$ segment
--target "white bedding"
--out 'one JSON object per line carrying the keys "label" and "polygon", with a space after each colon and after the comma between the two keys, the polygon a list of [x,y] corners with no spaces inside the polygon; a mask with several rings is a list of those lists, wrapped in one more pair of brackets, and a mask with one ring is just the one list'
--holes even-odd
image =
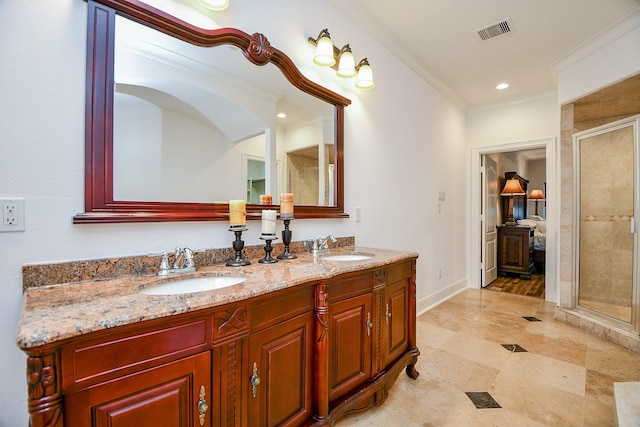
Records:
{"label": "white bedding", "polygon": [[531,227],[535,227],[534,234],[534,250],[545,250],[546,246],[546,222],[544,218],[534,215],[526,219],[522,219],[517,221],[519,225],[527,226]]}

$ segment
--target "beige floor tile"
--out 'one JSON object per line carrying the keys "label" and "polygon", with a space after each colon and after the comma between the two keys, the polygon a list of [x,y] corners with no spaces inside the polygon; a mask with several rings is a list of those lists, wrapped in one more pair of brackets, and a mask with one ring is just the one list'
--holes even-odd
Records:
{"label": "beige floor tile", "polygon": [[459,356],[468,360],[492,367],[496,369],[500,369],[508,357],[510,353],[498,343],[473,336],[466,335],[462,333],[458,333],[451,337],[447,342],[440,346],[440,349],[449,353]]}
{"label": "beige floor tile", "polygon": [[548,336],[543,334],[530,332],[530,328],[537,324],[547,322],[533,322],[526,330],[518,343],[529,352],[549,357],[584,367],[586,366],[586,360],[587,346],[583,344],[577,343],[569,340]]}
{"label": "beige floor tile", "polygon": [[451,339],[457,333],[452,330],[423,322],[417,322],[416,331],[417,346],[422,350],[421,344],[424,344],[430,347],[437,348]]}
{"label": "beige floor tile", "polygon": [[545,427],[546,425],[522,416],[517,413],[502,408],[500,409],[487,409],[477,410],[469,425],[475,427],[499,427],[503,426],[508,427]]}
{"label": "beige floor tile", "polygon": [[389,397],[383,406],[388,404],[411,421],[423,426],[463,426],[467,425],[477,410],[465,393],[442,382],[426,378],[421,376],[415,381],[409,379],[402,381],[392,388],[393,396]]}
{"label": "beige floor tile", "polygon": [[441,350],[436,350],[426,360],[422,360],[420,366],[421,376],[458,389],[463,392],[468,391],[486,391],[498,374],[499,370],[480,363],[475,362]]}
{"label": "beige floor tile", "polygon": [[502,377],[510,376],[515,380],[528,385],[535,383],[556,388],[584,398],[585,392],[586,372],[585,368],[574,364],[528,352],[519,352],[517,353],[511,353],[501,370],[499,376]]}
{"label": "beige floor tile", "polygon": [[543,302],[543,300],[529,297],[504,293],[500,293],[500,298],[496,299],[493,303],[487,306],[485,310],[492,312],[498,312],[518,317],[525,316],[534,316]]}
{"label": "beige floor tile", "polygon": [[544,384],[528,382],[516,376],[510,375],[504,375],[500,373],[493,386],[489,391],[503,408],[519,414],[524,417],[549,426],[577,427],[582,426],[584,402],[584,397]]}
{"label": "beige floor tile", "polygon": [[609,375],[589,369],[587,369],[586,374],[585,397],[589,399],[596,400],[611,407],[614,405],[614,398],[613,383],[617,381]]}
{"label": "beige floor tile", "polygon": [[612,405],[608,405],[597,400],[587,398],[585,399],[584,427],[609,427],[614,425],[614,416],[613,412],[614,410]]}
{"label": "beige floor tile", "polygon": [[459,330],[464,334],[481,338],[501,344],[504,343],[517,343],[529,322],[521,318],[497,312],[482,312],[477,315],[473,321],[466,324]]}
{"label": "beige floor tile", "polygon": [[587,368],[591,369],[610,376],[616,381],[640,381],[640,354],[634,353],[614,344],[607,343],[606,349],[595,348],[589,347],[587,351]]}

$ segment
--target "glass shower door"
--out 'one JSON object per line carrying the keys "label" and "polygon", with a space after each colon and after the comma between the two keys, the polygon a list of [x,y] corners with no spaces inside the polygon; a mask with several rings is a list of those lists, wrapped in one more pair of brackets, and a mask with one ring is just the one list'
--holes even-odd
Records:
{"label": "glass shower door", "polygon": [[637,123],[636,119],[621,121],[580,133],[575,137],[577,158],[578,234],[576,274],[577,280],[577,306],[599,316],[611,319],[630,329],[637,329],[636,310],[638,294],[636,274],[637,260],[637,227],[635,221],[637,213]]}

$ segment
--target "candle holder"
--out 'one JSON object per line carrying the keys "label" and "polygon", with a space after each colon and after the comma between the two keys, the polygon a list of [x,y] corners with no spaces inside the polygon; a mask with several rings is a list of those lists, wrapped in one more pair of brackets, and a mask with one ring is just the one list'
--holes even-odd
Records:
{"label": "candle holder", "polygon": [[261,259],[257,262],[261,263],[265,263],[268,264],[273,263],[277,263],[278,259],[272,258],[271,254],[272,250],[271,241],[276,240],[278,238],[274,235],[263,235],[259,238],[262,240],[266,240],[266,244],[264,248],[266,254],[264,258]]}
{"label": "candle holder", "polygon": [[225,265],[235,267],[250,265],[252,263],[242,257],[242,251],[244,247],[244,242],[241,238],[243,231],[247,231],[249,229],[245,227],[230,227],[228,230],[234,232],[235,236],[235,240],[232,242],[232,246],[235,251],[235,258],[228,261]]}
{"label": "candle holder", "polygon": [[290,221],[294,218],[283,218],[284,225],[284,229],[282,232],[282,238],[284,246],[284,253],[276,257],[282,260],[290,260],[298,258],[289,252],[289,246],[291,242],[292,236],[292,232],[289,228]]}

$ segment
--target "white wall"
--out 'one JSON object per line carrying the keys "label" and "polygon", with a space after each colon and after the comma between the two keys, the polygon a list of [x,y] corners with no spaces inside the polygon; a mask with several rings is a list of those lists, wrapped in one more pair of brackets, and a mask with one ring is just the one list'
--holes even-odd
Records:
{"label": "white wall", "polygon": [[[235,26],[249,33],[263,32],[274,46],[288,53],[309,77],[346,95],[354,101],[346,110],[345,150],[346,182],[346,210],[353,215],[354,207],[362,208],[362,220],[296,220],[293,229],[295,241],[332,233],[338,236],[355,235],[358,244],[420,252],[417,269],[419,301],[424,304],[451,285],[465,285],[466,223],[466,177],[465,115],[387,51],[324,2],[309,0],[282,0],[275,2],[247,0],[233,3],[228,11],[215,16],[220,26]],[[180,245],[196,249],[229,246],[231,239],[225,222],[99,225],[73,225],[71,216],[83,211],[84,147],[84,119],[86,2],[79,0],[0,1],[0,94],[0,147],[0,197],[26,197],[26,232],[0,233],[0,245],[3,249],[0,265],[0,325],[0,346],[3,350],[0,365],[0,427],[27,425],[25,358],[13,343],[21,306],[21,268],[24,264],[156,253]],[[350,43],[356,54],[369,57],[377,85],[371,92],[357,92],[348,84],[339,84],[331,71],[317,68],[309,60],[313,48],[305,41],[328,25],[336,44]],[[247,244],[260,244],[258,222],[246,235]],[[447,191],[438,214],[437,190]],[[442,278],[438,280],[437,269],[442,269]]]}
{"label": "white wall", "polygon": [[467,194],[469,206],[467,219],[470,232],[467,237],[470,250],[467,265],[469,287],[479,287],[480,282],[479,251],[480,245],[479,234],[473,231],[479,229],[479,192],[472,190],[479,188],[479,156],[483,153],[496,153],[545,146],[548,165],[547,170],[548,230],[547,241],[546,286],[546,298],[554,302],[557,298],[557,274],[555,254],[556,230],[557,218],[554,213],[559,206],[556,197],[558,184],[556,178],[556,154],[560,133],[559,107],[554,93],[511,104],[477,107],[470,110],[467,115],[468,175],[468,187]]}

